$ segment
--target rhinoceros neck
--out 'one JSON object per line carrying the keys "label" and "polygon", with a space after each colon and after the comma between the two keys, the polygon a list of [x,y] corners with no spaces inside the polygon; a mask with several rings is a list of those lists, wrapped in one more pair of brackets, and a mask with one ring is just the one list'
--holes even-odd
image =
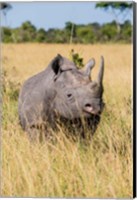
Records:
{"label": "rhinoceros neck", "polygon": [[47,67],[44,71],[41,72],[36,75],[35,74],[32,78],[31,76],[31,79],[34,84],[33,87],[34,85],[42,88],[45,89],[44,85],[45,86],[46,86],[47,89],[49,85],[50,88],[53,83],[54,77],[54,73],[51,68]]}
{"label": "rhinoceros neck", "polygon": [[47,67],[45,70],[29,78],[24,84],[20,93],[20,97],[22,100],[26,99],[27,96],[29,96],[29,99],[34,99],[32,98],[41,99],[44,97],[42,97],[45,93],[47,91],[51,89],[53,84],[54,78],[53,80],[54,76],[54,73],[51,68]]}
{"label": "rhinoceros neck", "polygon": [[55,74],[51,68],[51,66],[48,66],[43,72],[43,79],[45,80],[43,80],[45,84],[49,84],[49,85],[53,84],[54,80],[54,78]]}

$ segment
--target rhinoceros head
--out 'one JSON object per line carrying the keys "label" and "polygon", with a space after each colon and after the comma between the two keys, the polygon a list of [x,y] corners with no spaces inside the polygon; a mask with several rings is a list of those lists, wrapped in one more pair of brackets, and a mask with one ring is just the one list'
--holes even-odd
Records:
{"label": "rhinoceros head", "polygon": [[99,115],[101,112],[104,104],[102,99],[103,89],[103,83],[102,85],[104,70],[104,59],[105,58],[101,57],[101,62],[98,74],[96,80],[94,81],[91,80],[91,71],[95,64],[95,60],[93,59],[89,60],[89,61],[82,70],[77,68],[74,63],[65,58],[60,55],[59,55],[52,61],[51,66],[54,73],[54,82],[53,87],[56,94],[54,98],[53,105],[54,111],[59,114],[59,115],[69,119],[73,119],[78,118],[82,116],[85,117],[89,117],[92,115]]}

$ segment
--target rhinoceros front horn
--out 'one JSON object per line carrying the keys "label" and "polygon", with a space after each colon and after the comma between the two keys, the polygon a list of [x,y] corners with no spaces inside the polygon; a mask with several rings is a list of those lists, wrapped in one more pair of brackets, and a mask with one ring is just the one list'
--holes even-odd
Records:
{"label": "rhinoceros front horn", "polygon": [[85,74],[90,77],[90,73],[95,64],[95,59],[93,57],[92,60],[91,58],[85,66]]}
{"label": "rhinoceros front horn", "polygon": [[97,78],[97,83],[101,85],[103,80],[104,70],[104,59],[102,55],[101,57],[101,62],[99,72]]}

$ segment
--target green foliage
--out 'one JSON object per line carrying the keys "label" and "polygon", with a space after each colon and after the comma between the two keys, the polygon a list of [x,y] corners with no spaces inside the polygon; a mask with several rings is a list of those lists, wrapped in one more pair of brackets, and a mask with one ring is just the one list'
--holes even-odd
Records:
{"label": "green foliage", "polygon": [[129,21],[125,21],[124,25],[122,27],[122,31],[123,39],[127,41],[131,42],[132,29]]}
{"label": "green foliage", "polygon": [[76,54],[72,48],[70,54],[70,59],[75,63],[78,68],[82,68],[84,66],[83,62],[83,58],[81,57],[80,56],[77,52]]}
{"label": "green foliage", "polygon": [[76,43],[77,39],[77,25],[71,22],[67,22],[65,23],[64,34],[66,38],[66,42],[69,43],[73,42]]}
{"label": "green foliage", "polygon": [[82,43],[86,43],[84,44],[89,43],[94,43],[95,40],[96,42],[96,35],[94,33],[94,27],[93,29],[92,25],[87,25],[89,26],[84,26],[80,27],[80,25],[77,29],[77,36],[81,42]]}
{"label": "green foliage", "polygon": [[110,24],[109,23],[104,25],[101,30],[102,40],[103,41],[111,41],[109,40],[114,41],[116,39],[117,31],[116,27],[115,22]]}
{"label": "green foliage", "polygon": [[[106,10],[104,11],[109,10],[111,10],[111,15],[112,13],[115,19],[117,31],[117,36],[115,37],[120,38],[121,36],[121,27],[119,19],[119,15],[120,17],[123,13],[123,16],[124,17],[123,20],[125,17],[126,15],[124,15],[125,14],[127,14],[127,10],[128,12],[132,7],[132,2],[127,2],[129,3],[125,2],[99,2],[101,3],[96,3],[96,8],[100,8]],[[119,11],[121,12],[116,12]]]}
{"label": "green foliage", "polygon": [[45,41],[46,31],[45,30],[41,28],[41,30],[40,28],[37,32],[36,39],[37,42],[44,42]]}
{"label": "green foliage", "polygon": [[12,30],[10,28],[6,27],[3,29],[3,35],[2,33],[3,38],[3,42],[9,43],[7,42],[12,42]]}
{"label": "green foliage", "polygon": [[46,31],[45,29],[41,28],[37,30],[37,28],[29,21],[25,21],[20,27],[16,28],[2,27],[2,41],[6,43],[14,43],[31,42],[35,42],[56,43],[71,43],[71,42],[75,43],[92,44],[98,42],[104,43],[105,42],[129,42],[131,41],[132,33],[132,26],[130,22],[131,21],[126,21],[122,24],[119,24],[120,30],[121,30],[119,34],[118,35],[117,28],[117,24],[118,25],[115,21],[101,25],[97,23],[87,24],[88,25],[79,24],[75,24],[71,22],[66,22],[64,29],[50,29]]}
{"label": "green foliage", "polygon": [[30,32],[35,32],[36,30],[35,26],[32,25],[30,21],[27,21],[23,23],[21,27],[22,30],[26,30]]}
{"label": "green foliage", "polygon": [[101,8],[108,9],[109,7],[115,9],[119,9],[120,11],[124,11],[126,9],[131,9],[132,7],[132,2],[101,2],[96,4],[96,8]]}
{"label": "green foliage", "polygon": [[19,30],[20,40],[20,42],[24,42],[25,40],[25,42],[33,40],[31,39],[36,37],[36,30],[35,26],[32,25],[31,22],[27,21],[28,22],[24,22],[21,26]]}

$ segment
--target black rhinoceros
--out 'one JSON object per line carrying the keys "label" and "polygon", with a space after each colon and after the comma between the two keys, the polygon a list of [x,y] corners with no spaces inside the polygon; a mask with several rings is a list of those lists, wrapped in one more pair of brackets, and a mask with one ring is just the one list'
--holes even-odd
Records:
{"label": "black rhinoceros", "polygon": [[103,83],[102,85],[104,70],[104,59],[105,58],[101,57],[101,62],[99,72],[95,81],[92,81],[90,74],[91,70],[95,64],[95,60],[93,59],[89,60],[89,61],[83,69],[78,69],[76,65],[72,62],[58,54],[50,63],[47,68],[43,71],[37,74],[26,80],[20,92],[19,97],[19,117],[21,125],[25,131],[30,131],[34,128],[39,128],[41,125],[46,127],[48,123],[48,125],[54,128],[58,117],[75,123],[78,120],[82,118],[88,120],[88,124],[90,120],[91,130],[92,134],[96,129],[97,125],[100,120],[100,116],[102,109],[104,105],[102,97],[103,93]]}

